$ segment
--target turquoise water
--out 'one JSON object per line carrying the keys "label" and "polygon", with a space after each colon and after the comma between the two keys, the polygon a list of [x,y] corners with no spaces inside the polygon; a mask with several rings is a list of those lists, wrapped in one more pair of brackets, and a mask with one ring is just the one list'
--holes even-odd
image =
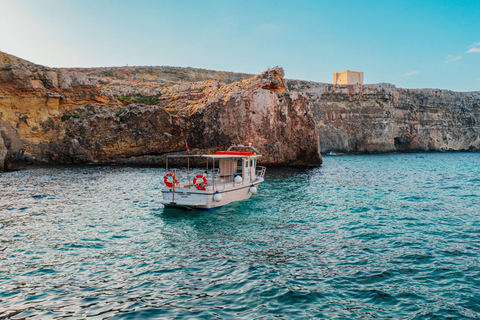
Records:
{"label": "turquoise water", "polygon": [[480,317],[480,153],[442,153],[438,154],[403,154],[360,156],[326,156],[322,168],[269,168],[258,193],[250,200],[216,210],[187,212],[163,208],[158,202],[164,170],[159,168],[87,167],[35,168],[0,175],[0,319],[96,318],[127,319],[163,318],[234,319],[306,319],[311,318],[366,319],[376,318],[415,319],[447,318],[460,319]]}

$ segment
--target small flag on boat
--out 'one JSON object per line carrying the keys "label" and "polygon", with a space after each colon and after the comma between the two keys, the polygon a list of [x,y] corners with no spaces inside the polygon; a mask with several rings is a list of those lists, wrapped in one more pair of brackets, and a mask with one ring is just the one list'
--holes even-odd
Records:
{"label": "small flag on boat", "polygon": [[185,138],[186,147],[187,151],[190,151],[188,144],[186,139]]}

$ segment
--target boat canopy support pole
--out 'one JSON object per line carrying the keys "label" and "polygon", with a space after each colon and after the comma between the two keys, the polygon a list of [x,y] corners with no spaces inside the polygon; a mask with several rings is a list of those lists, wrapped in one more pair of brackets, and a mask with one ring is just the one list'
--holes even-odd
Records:
{"label": "boat canopy support pole", "polygon": [[175,184],[176,178],[176,169],[174,169],[173,182],[173,188],[172,199],[172,203],[175,203],[175,188],[176,182]]}
{"label": "boat canopy support pole", "polygon": [[214,191],[215,189],[215,159],[212,159],[213,162],[212,167],[212,174],[213,186]]}

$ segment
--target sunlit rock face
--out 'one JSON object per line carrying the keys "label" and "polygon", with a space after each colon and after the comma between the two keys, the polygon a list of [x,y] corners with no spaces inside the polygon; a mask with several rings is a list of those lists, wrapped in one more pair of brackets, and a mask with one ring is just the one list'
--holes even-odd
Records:
{"label": "sunlit rock face", "polygon": [[61,72],[53,69],[40,66],[4,65],[0,67],[0,119],[12,124],[20,134],[25,144],[26,150],[30,152],[30,146],[55,140],[61,139],[65,133],[61,124],[61,117],[66,111],[87,105],[91,103],[106,103],[114,99],[111,97],[101,94],[93,81],[89,80],[85,74],[74,72]]}
{"label": "sunlit rock face", "polygon": [[[321,163],[321,158],[314,120],[305,96],[297,93],[291,95],[280,93],[285,89],[282,68],[274,68],[250,79],[226,85],[214,82],[205,82],[175,86],[167,96],[163,98],[163,107],[131,104],[127,106],[93,106],[73,110],[66,122],[65,142],[42,145],[34,152],[41,157],[57,161],[75,163],[87,161],[85,157],[91,155],[90,161],[107,161],[120,158],[137,157],[144,155],[157,155],[185,150],[185,141],[194,149],[209,152],[230,147],[231,143],[244,144],[251,142],[264,154],[261,163],[275,165],[283,164],[298,165],[317,165]],[[72,141],[78,144],[78,148],[73,148]]]}
{"label": "sunlit rock face", "polygon": [[212,148],[219,145],[225,147],[232,143],[240,143],[251,142],[261,150],[263,155],[262,163],[273,164],[318,165],[322,160],[320,154],[318,139],[315,129],[315,123],[310,108],[310,104],[303,93],[285,93],[284,71],[280,68],[273,68],[253,78],[222,87],[204,98],[204,105],[200,106],[192,116],[193,130],[189,135],[190,140],[203,147]]}
{"label": "sunlit rock face", "polygon": [[457,92],[435,89],[402,89],[386,83],[366,85],[338,85],[288,80],[287,85],[290,92],[300,92],[305,94],[312,105],[312,110],[316,123],[322,152],[368,153],[406,151],[441,151],[446,150],[457,151],[480,150],[480,92]]}
{"label": "sunlit rock face", "polygon": [[[135,157],[154,156],[185,150],[185,141],[198,152],[211,152],[229,147],[232,143],[241,144],[253,143],[264,156],[259,163],[274,165],[319,165],[322,161],[313,117],[306,96],[300,93],[285,93],[284,71],[280,68],[273,68],[251,78],[227,84],[214,81],[205,81],[177,84],[164,90],[154,106],[115,100],[110,96],[103,96],[84,74],[75,71],[61,72],[41,71],[9,66],[3,68],[4,74],[1,84],[5,93],[3,105],[8,107],[4,119],[16,125],[33,160],[48,163],[64,163],[73,164],[93,162],[106,162]],[[31,83],[32,74],[42,79],[39,83]],[[12,102],[15,92],[23,102]],[[128,91],[137,94],[134,85]],[[69,104],[61,103],[69,96]]]}
{"label": "sunlit rock face", "polygon": [[[47,163],[73,163],[103,162],[161,164],[165,162],[165,153],[185,151],[185,140],[199,154],[227,148],[232,144],[246,144],[250,142],[262,152],[261,163],[272,165],[319,165],[322,161],[320,152],[371,153],[403,151],[479,150],[480,92],[463,93],[432,89],[401,89],[389,84],[353,85],[337,85],[284,79],[284,69],[276,67],[255,76],[250,75],[188,68],[150,67],[97,68],[87,69],[54,69],[40,66],[0,52],[0,119],[11,125],[20,137],[29,161]],[[6,163],[7,141],[0,141],[0,163]]]}

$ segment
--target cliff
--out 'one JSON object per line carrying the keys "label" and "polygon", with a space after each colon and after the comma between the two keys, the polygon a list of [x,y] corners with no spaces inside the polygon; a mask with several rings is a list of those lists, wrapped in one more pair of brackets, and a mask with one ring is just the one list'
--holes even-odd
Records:
{"label": "cliff", "polygon": [[393,85],[384,83],[363,85],[335,85],[303,81],[287,80],[288,92],[304,93],[311,104],[316,123],[322,152],[363,153],[425,151],[476,151],[480,149],[480,92],[457,92],[435,89],[407,89],[397,88]]}
{"label": "cliff", "polygon": [[[259,163],[270,165],[318,165],[322,161],[312,112],[304,94],[286,93],[283,69],[275,68],[256,76],[220,72],[216,74],[208,70],[190,69],[169,78],[177,84],[167,87],[162,81],[166,70],[177,70],[163,67],[162,72],[155,68],[133,67],[96,69],[84,72],[78,69],[54,69],[26,63],[20,65],[6,64],[0,67],[0,118],[14,126],[20,135],[29,161],[45,163],[66,163],[109,162],[150,163],[162,164],[164,159],[155,157],[171,152],[185,151],[185,141],[199,152],[207,152],[229,147],[232,143],[243,144],[252,142],[264,155]],[[188,78],[197,79],[209,78],[224,80],[231,83],[208,80],[187,83]]]}
{"label": "cliff", "polygon": [[124,67],[81,69],[57,69],[40,66],[7,54],[0,52],[0,119],[12,126],[9,136],[17,132],[24,146],[10,152],[5,137],[0,140],[0,163],[21,163],[24,149],[27,161],[46,163],[96,163],[163,164],[167,153],[185,151],[185,140],[198,154],[225,148],[234,143],[241,144],[252,142],[264,155],[260,163],[271,165],[319,165],[322,161],[320,152],[360,153],[426,151],[477,151],[480,147],[480,92],[456,92],[434,89],[402,89],[390,84],[350,85],[336,85],[295,80],[285,80],[283,69],[276,67],[255,76],[244,74],[188,68],[162,67]]}
{"label": "cliff", "polygon": [[68,110],[85,106],[91,103],[106,103],[112,101],[112,97],[101,93],[95,81],[88,78],[84,73],[62,71],[33,64],[24,60],[0,52],[0,120],[4,120],[15,127],[25,144],[28,152],[31,145],[48,142],[62,137],[64,129],[57,125],[61,117]]}
{"label": "cliff", "polygon": [[8,54],[4,52],[0,51],[0,66],[11,65],[12,65],[29,68],[30,67],[40,67],[42,66],[33,63],[24,59]]}
{"label": "cliff", "polygon": [[[124,105],[90,105],[85,108],[74,109],[64,115],[65,121],[59,124],[65,131],[65,135],[60,140],[30,146],[31,152],[38,157],[51,161],[63,163],[108,162],[120,159],[150,155],[157,155],[185,150],[185,141],[199,152],[207,152],[229,147],[233,143],[241,144],[251,142],[264,154],[260,162],[269,165],[289,164],[294,165],[318,165],[322,162],[313,117],[304,95],[283,93],[285,87],[282,68],[274,68],[250,79],[226,85],[215,82],[203,82],[172,87],[162,100],[161,105],[150,106],[134,104]],[[135,163],[147,161],[140,157]],[[163,163],[160,157],[157,163]]]}
{"label": "cliff", "polygon": [[11,125],[4,121],[0,121],[0,172],[16,170],[25,167],[24,147],[19,134],[17,130]]}

